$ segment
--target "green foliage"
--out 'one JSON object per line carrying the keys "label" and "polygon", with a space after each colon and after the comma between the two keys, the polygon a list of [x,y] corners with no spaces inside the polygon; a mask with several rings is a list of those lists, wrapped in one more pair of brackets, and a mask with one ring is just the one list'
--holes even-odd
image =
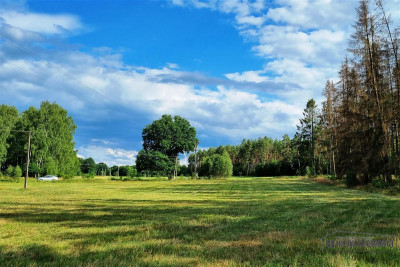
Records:
{"label": "green foliage", "polygon": [[187,120],[179,116],[163,115],[159,120],[155,120],[152,124],[146,126],[142,131],[143,145],[143,149],[139,152],[136,163],[138,173],[139,172],[146,171],[155,172],[172,177],[172,173],[176,175],[175,171],[176,159],[179,153],[187,153],[194,150],[199,141],[196,137],[196,131]]}
{"label": "green foliage", "polygon": [[351,169],[348,169],[346,173],[345,182],[348,188],[349,187],[353,187],[358,185],[359,183],[357,179],[357,177],[355,171]]}
{"label": "green foliage", "polygon": [[193,151],[198,141],[195,128],[191,126],[187,120],[179,116],[163,115],[160,120],[156,120],[151,124],[146,126],[143,130],[142,134],[144,150],[151,150],[160,152],[168,156],[176,156],[181,153]]}
{"label": "green foliage", "polygon": [[82,174],[82,178],[94,178],[95,176],[95,174],[91,173],[84,173],[86,174]]}
{"label": "green foliage", "polygon": [[107,166],[108,165],[102,162],[97,164],[97,174],[102,176],[106,176],[109,175],[110,168]]}
{"label": "green foliage", "polygon": [[[73,135],[76,129],[73,119],[68,115],[67,111],[55,103],[51,103],[47,101],[43,101],[38,109],[31,107],[20,115],[14,126],[15,130],[28,131],[32,131],[31,138],[31,164],[35,164],[43,174],[52,174],[57,175],[61,173],[72,175],[76,175],[79,171],[79,161],[74,148],[75,144],[73,140]],[[18,165],[17,159],[26,154],[27,146],[27,134],[22,132],[12,132],[8,140],[10,146],[7,155],[7,162],[13,165]]]}
{"label": "green foliage", "polygon": [[373,188],[382,189],[388,188],[390,185],[389,183],[384,180],[379,178],[376,178],[371,181],[371,185]]}
{"label": "green foliage", "polygon": [[80,171],[81,169],[82,174],[90,174],[94,176],[95,175],[97,171],[97,167],[98,167],[95,162],[93,158],[89,157],[89,158],[80,160],[81,164]]}
{"label": "green foliage", "polygon": [[14,126],[18,119],[18,111],[15,107],[11,106],[4,105],[0,105],[0,130],[1,128],[0,135],[0,168],[7,158],[7,151],[10,145],[8,141],[9,138],[12,133],[11,131],[14,127]]}
{"label": "green foliage", "polygon": [[200,175],[202,176],[206,176],[212,178],[217,178],[221,177],[223,178],[230,177],[232,174],[233,168],[231,160],[227,152],[225,151],[224,150],[222,155],[218,154],[215,154],[204,158],[200,171]]}
{"label": "green foliage", "polygon": [[311,178],[316,177],[316,175],[315,166],[313,165],[314,166],[309,167],[311,166],[306,166],[306,173],[307,177]]}
{"label": "green foliage", "polygon": [[180,167],[178,171],[178,175],[189,176],[191,176],[192,175],[190,167],[184,165],[180,166]]}
{"label": "green foliage", "polygon": [[14,173],[14,167],[11,165],[9,165],[6,170],[5,172],[5,176],[10,177],[12,177]]}
{"label": "green foliage", "polygon": [[[291,140],[288,135],[284,135],[282,140],[275,140],[271,138],[265,137],[254,140],[243,140],[241,144],[237,146],[227,145],[216,148],[210,148],[207,150],[200,150],[196,153],[198,158],[197,165],[199,171],[203,163],[203,159],[216,153],[222,155],[224,150],[229,156],[232,162],[233,168],[233,175],[238,176],[270,176],[291,175],[295,175],[298,168],[299,168],[298,163],[296,143]],[[194,154],[189,155],[189,167],[193,172],[195,165]]]}
{"label": "green foliage", "polygon": [[136,167],[128,166],[127,171],[127,176],[131,178],[138,177],[138,173]]}
{"label": "green foliage", "polygon": [[17,165],[14,169],[12,173],[12,177],[15,179],[20,178],[22,175],[22,168],[21,170],[20,166]]}
{"label": "green foliage", "polygon": [[175,161],[164,154],[158,151],[151,150],[145,151],[147,150],[142,149],[138,154],[136,161],[136,167],[138,172],[144,172],[148,171],[153,172],[158,172],[163,175],[168,175],[172,173],[174,168]]}
{"label": "green foliage", "polygon": [[41,172],[39,167],[34,163],[30,163],[29,166],[29,175],[35,177],[37,177],[40,173]]}

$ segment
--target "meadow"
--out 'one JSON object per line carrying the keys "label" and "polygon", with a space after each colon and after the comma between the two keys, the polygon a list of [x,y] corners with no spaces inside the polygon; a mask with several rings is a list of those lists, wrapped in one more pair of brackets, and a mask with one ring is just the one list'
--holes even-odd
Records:
{"label": "meadow", "polygon": [[136,181],[112,181],[105,178],[68,180],[55,182],[37,182],[31,178],[27,190],[23,190],[23,183],[0,182],[0,266],[393,266],[400,265],[400,249],[387,249],[383,251],[370,251],[363,253],[349,251],[341,252],[322,249],[320,238],[330,231],[343,231],[395,235],[400,238],[400,197],[384,195],[320,184],[304,178],[287,177],[283,178],[234,178],[211,180],[184,180],[168,181],[163,179]]}

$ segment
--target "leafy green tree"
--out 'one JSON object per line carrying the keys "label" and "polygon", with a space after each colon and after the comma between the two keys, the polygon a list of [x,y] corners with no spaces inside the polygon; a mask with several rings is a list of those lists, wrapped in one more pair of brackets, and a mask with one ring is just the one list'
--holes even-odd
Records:
{"label": "leafy green tree", "polygon": [[3,164],[6,161],[7,157],[7,151],[10,145],[8,141],[9,136],[10,138],[11,131],[14,127],[14,126],[18,119],[19,118],[18,111],[15,107],[11,106],[4,105],[0,105],[0,170],[2,170]]}
{"label": "leafy green tree", "polygon": [[230,158],[228,153],[225,151],[223,151],[222,155],[217,153],[207,157],[203,160],[202,166],[200,172],[201,175],[203,175],[207,176],[211,178],[218,177],[230,177],[232,174],[233,169],[232,162]]}
{"label": "leafy green tree", "polygon": [[90,158],[85,159],[82,161],[81,162],[81,172],[84,174],[96,175],[97,169],[98,166],[96,164],[93,158],[89,157]]}
{"label": "leafy green tree", "polygon": [[[177,158],[179,153],[188,153],[194,150],[198,140],[196,137],[196,131],[187,120],[179,116],[163,115],[159,120],[155,120],[152,124],[148,125],[144,128],[142,133],[143,143],[143,151],[138,155],[137,164],[138,171],[147,170],[153,170],[162,171],[169,175],[171,171],[170,165],[172,161],[175,166],[172,170],[175,176],[177,172]],[[155,162],[157,158],[161,162]]]}
{"label": "leafy green tree", "polygon": [[12,173],[12,177],[15,178],[20,178],[22,175],[22,168],[21,170],[20,166],[17,165],[14,169]]}
{"label": "leafy green tree", "polygon": [[161,119],[155,120],[152,124],[148,125],[144,128],[142,133],[143,143],[143,148],[146,150],[151,150],[158,151],[168,156],[172,156],[176,157],[180,153],[193,151],[198,140],[196,137],[196,131],[187,120],[179,116],[163,115]]}
{"label": "leafy green tree", "polygon": [[[79,171],[80,164],[74,149],[75,144],[73,140],[73,135],[76,129],[73,119],[69,116],[67,111],[55,103],[52,104],[47,101],[41,102],[40,109],[32,107],[22,113],[21,117],[15,125],[16,130],[32,131],[31,140],[31,163],[35,163],[44,174],[48,173],[57,175],[64,174],[71,176],[76,175]],[[26,143],[27,137],[25,133],[14,132],[10,138],[10,155],[6,157],[8,162],[13,163],[18,155],[22,155],[26,153]]]}
{"label": "leafy green tree", "polygon": [[100,175],[105,176],[109,174],[109,169],[110,169],[107,165],[106,163],[100,162],[102,163],[98,163],[96,168],[97,170],[97,174]]}
{"label": "leafy green tree", "polygon": [[133,177],[137,177],[138,176],[138,172],[137,171],[136,166],[128,166],[127,169],[127,176],[133,178]]}
{"label": "leafy green tree", "polygon": [[10,177],[12,177],[14,172],[14,167],[11,165],[9,165],[5,171],[5,176]]}
{"label": "leafy green tree", "polygon": [[158,151],[141,149],[138,154],[136,161],[136,167],[138,172],[146,171],[155,172],[161,173],[165,175],[171,175],[174,169],[174,159],[169,158],[168,156]]}
{"label": "leafy green tree", "polygon": [[40,168],[34,163],[30,163],[29,166],[29,174],[35,177],[37,177],[40,173]]}

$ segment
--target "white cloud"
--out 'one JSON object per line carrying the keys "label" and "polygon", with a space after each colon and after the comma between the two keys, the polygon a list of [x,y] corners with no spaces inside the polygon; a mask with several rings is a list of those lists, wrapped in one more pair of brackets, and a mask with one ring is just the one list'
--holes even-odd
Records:
{"label": "white cloud", "polygon": [[355,9],[358,5],[358,1],[342,1],[320,0],[277,0],[276,3],[280,6],[275,8],[270,8],[267,13],[267,16],[274,21],[277,22],[299,27],[304,30],[305,29],[325,28],[334,29],[343,29],[349,27],[353,21],[355,16]]}
{"label": "white cloud", "polygon": [[92,157],[95,161],[97,163],[103,162],[110,166],[134,165],[135,163],[138,152],[134,150],[127,150],[119,148],[113,148],[105,146],[91,145],[85,146],[79,146],[78,151],[79,155],[84,158]]}
{"label": "white cloud", "polygon": [[[335,78],[338,65],[343,58],[349,27],[354,15],[355,1],[330,1],[326,0],[306,1],[276,1],[277,7],[268,9],[264,1],[241,1],[237,0],[215,1],[174,1],[173,4],[186,6],[191,5],[197,8],[206,8],[232,14],[239,33],[253,42],[253,50],[267,61],[263,68],[225,74],[228,79],[219,79],[181,70],[177,64],[169,63],[163,68],[152,68],[124,65],[120,54],[103,47],[96,50],[96,56],[76,51],[62,51],[48,54],[41,60],[28,59],[18,54],[18,49],[6,43],[0,44],[0,52],[5,59],[1,62],[0,83],[0,97],[17,103],[21,101],[30,105],[36,99],[50,99],[90,121],[118,116],[115,106],[121,106],[133,113],[140,113],[154,119],[165,113],[182,116],[190,120],[201,136],[208,137],[218,134],[236,141],[245,138],[254,138],[266,135],[279,138],[285,132],[293,132],[306,102],[311,96],[319,100],[326,78]],[[42,38],[45,34],[61,34],[61,30],[48,22],[53,19],[66,30],[75,31],[82,27],[80,19],[69,15],[49,16],[48,14],[19,13],[5,15],[2,31],[8,31],[22,39]],[[79,155],[96,157],[95,160],[121,164],[134,160],[136,151],[128,151],[116,148],[106,140],[92,140],[96,145],[80,146]],[[22,20],[29,21],[37,17],[44,25],[25,25]],[[250,91],[247,86],[265,86],[265,91]],[[269,94],[265,99],[263,93]],[[40,54],[39,49],[33,52]]]}
{"label": "white cloud", "polygon": [[258,83],[268,81],[268,77],[260,75],[265,74],[265,71],[261,70],[258,71],[247,71],[240,73],[238,72],[226,74],[225,75],[227,78],[235,81],[244,82],[253,82]]}
{"label": "white cloud", "polygon": [[[352,25],[356,15],[355,9],[358,5],[358,1],[304,0],[277,0],[269,2],[263,1],[217,0],[219,1],[205,1],[205,7],[225,13],[230,13],[235,17],[234,25],[245,40],[253,44],[252,48],[255,53],[266,60],[265,66],[261,69],[230,73],[224,75],[233,81],[241,82],[286,84],[285,90],[274,91],[276,97],[293,105],[303,107],[309,97],[321,100],[321,95],[326,79],[336,79],[339,66],[345,55],[348,39],[352,29]],[[399,0],[390,1],[389,6],[393,6],[393,2],[398,2]]]}
{"label": "white cloud", "polygon": [[68,14],[52,15],[36,13],[28,12],[20,12],[6,10],[0,11],[0,18],[2,18],[4,24],[7,24],[18,29],[24,29],[22,30],[27,31],[49,35],[56,34],[70,34],[75,32],[81,30],[83,26],[78,17]]}
{"label": "white cloud", "polygon": [[[188,119],[195,125],[201,125],[204,132],[221,134],[236,140],[244,138],[254,138],[271,132],[286,131],[293,129],[296,119],[301,112],[295,105],[286,104],[277,100],[261,100],[257,94],[239,90],[240,83],[226,86],[216,84],[219,90],[214,90],[204,87],[197,89],[195,84],[183,81],[175,82],[163,80],[172,80],[178,76],[182,76],[184,72],[168,67],[157,69],[127,66],[123,69],[116,68],[113,59],[109,65],[107,59],[74,52],[65,52],[48,62],[25,60],[8,60],[1,65],[0,86],[6,89],[2,92],[7,99],[28,102],[32,99],[23,100],[24,96],[34,99],[48,99],[56,102],[87,120],[110,119],[116,114],[115,105],[121,105],[132,112],[137,111],[144,113],[154,119],[165,113],[169,114],[180,115]],[[286,114],[285,120],[276,119],[279,114]],[[32,71],[32,77],[25,74]],[[24,95],[17,92],[24,89]],[[103,142],[100,140],[92,140],[96,142]]]}

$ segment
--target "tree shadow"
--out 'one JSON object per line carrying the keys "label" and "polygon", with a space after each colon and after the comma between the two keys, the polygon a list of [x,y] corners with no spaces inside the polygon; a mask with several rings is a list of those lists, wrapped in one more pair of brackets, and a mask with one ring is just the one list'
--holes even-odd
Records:
{"label": "tree shadow", "polygon": [[[76,265],[115,266],[119,265],[154,266],[182,266],[220,263],[257,266],[267,264],[292,265],[295,261],[299,265],[317,265],[313,261],[318,259],[323,263],[328,263],[331,253],[322,251],[319,241],[327,231],[334,229],[345,231],[400,234],[399,208],[399,200],[391,197],[376,198],[368,194],[355,195],[353,191],[326,186],[300,183],[294,189],[282,183],[270,185],[262,183],[256,185],[247,180],[239,185],[225,183],[219,191],[214,184],[179,184],[166,188],[155,187],[145,188],[153,193],[188,194],[197,191],[202,194],[215,195],[213,199],[176,200],[99,198],[90,198],[71,204],[66,211],[65,203],[61,201],[45,207],[39,203],[14,203],[7,201],[1,202],[0,206],[15,205],[17,210],[0,213],[0,219],[15,222],[43,225],[67,230],[51,232],[50,240],[59,241],[67,241],[77,255],[66,255],[48,245],[33,243],[21,246],[14,250],[9,250],[5,247],[0,247],[0,262],[6,266],[51,266]],[[373,254],[351,254],[347,257],[369,264],[382,264],[395,265],[399,256],[399,250],[391,253]],[[135,192],[138,188],[121,188],[122,191]],[[274,197],[278,193],[286,194],[286,197]],[[332,196],[340,202],[329,202]],[[307,191],[307,197],[301,197]]]}

